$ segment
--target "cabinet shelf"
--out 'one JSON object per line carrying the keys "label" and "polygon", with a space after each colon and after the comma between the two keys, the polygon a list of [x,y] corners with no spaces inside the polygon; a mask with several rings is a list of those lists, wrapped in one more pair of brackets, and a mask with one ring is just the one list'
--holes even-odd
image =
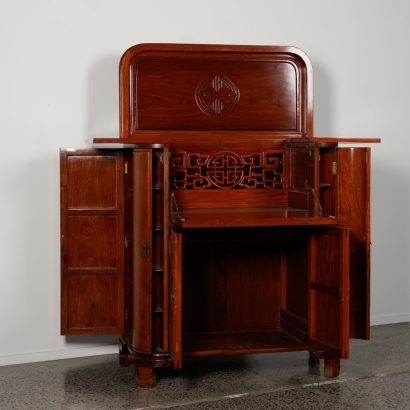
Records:
{"label": "cabinet shelf", "polygon": [[285,351],[307,350],[310,348],[284,331],[278,328],[278,330],[241,332],[204,333],[184,334],[182,337],[182,351],[184,356],[230,355],[232,354],[257,353],[261,353]]}

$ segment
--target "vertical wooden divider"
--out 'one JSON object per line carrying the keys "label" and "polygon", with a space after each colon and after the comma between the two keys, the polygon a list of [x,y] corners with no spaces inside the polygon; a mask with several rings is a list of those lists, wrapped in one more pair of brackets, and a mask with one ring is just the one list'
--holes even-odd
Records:
{"label": "vertical wooden divider", "polygon": [[148,149],[135,149],[133,155],[134,191],[133,207],[134,213],[133,244],[134,285],[133,290],[134,313],[133,322],[134,320],[132,346],[138,353],[151,354],[152,350],[152,256],[153,252],[152,229],[152,150]]}

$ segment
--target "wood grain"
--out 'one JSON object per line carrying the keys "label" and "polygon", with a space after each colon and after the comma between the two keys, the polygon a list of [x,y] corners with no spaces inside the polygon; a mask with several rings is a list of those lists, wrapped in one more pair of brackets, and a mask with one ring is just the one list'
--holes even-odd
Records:
{"label": "wood grain", "polygon": [[350,265],[350,338],[370,339],[370,208],[370,148],[337,148],[338,173],[336,177],[337,187],[337,205],[336,210],[338,218],[338,226],[349,228],[350,236],[350,249],[349,253]]}
{"label": "wood grain", "polygon": [[[133,198],[133,216],[134,220],[133,235],[133,259],[134,275],[133,298],[134,304],[133,343],[133,347],[138,353],[151,354],[152,350],[152,269],[153,265],[152,216],[152,151],[148,149],[139,149],[133,151],[133,191],[136,193]],[[142,256],[144,243],[148,245],[146,256]]]}
{"label": "wood grain", "polygon": [[[118,150],[100,150],[94,149],[74,150],[60,149],[61,215],[61,335],[106,334],[121,334],[124,330],[124,153]],[[104,184],[99,180],[104,177]]]}
{"label": "wood grain", "polygon": [[170,233],[170,250],[171,254],[170,271],[170,285],[171,299],[170,322],[170,350],[173,360],[174,369],[180,369],[182,365],[182,235],[171,228]]}

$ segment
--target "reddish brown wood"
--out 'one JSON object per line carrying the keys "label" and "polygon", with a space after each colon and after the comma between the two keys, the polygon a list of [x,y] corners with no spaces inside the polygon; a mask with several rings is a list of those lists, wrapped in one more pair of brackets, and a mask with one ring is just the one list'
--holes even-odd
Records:
{"label": "reddish brown wood", "polygon": [[181,218],[178,218],[176,214],[170,214],[170,221],[176,225],[185,228],[212,227],[234,227],[257,226],[283,226],[306,225],[333,225],[337,223],[337,219],[334,217],[321,216],[308,211],[291,208],[229,208],[227,209],[180,209]]}
{"label": "reddish brown wood", "polygon": [[317,227],[312,234],[309,247],[310,269],[309,279],[310,283],[309,290],[309,327],[308,344],[313,348],[323,350],[344,359],[349,358],[349,240],[349,229]]}
{"label": "reddish brown wood", "polygon": [[133,299],[133,285],[134,281],[133,274],[134,270],[133,263],[133,205],[134,195],[133,174],[134,176],[133,167],[133,149],[126,149],[124,153],[128,171],[125,175],[124,197],[125,213],[125,234],[127,241],[127,245],[125,248],[125,286],[124,290],[125,308],[125,313],[124,317],[125,325],[124,333],[132,333],[133,331],[134,318]]}
{"label": "reddish brown wood", "polygon": [[[121,138],[95,139],[94,143],[123,143],[128,167],[124,188],[118,181],[118,158],[110,151],[90,156],[74,151],[61,158],[62,266],[62,325],[71,327],[64,334],[117,332],[125,314],[125,332],[120,341],[120,365],[134,364],[140,368],[140,384],[151,388],[156,382],[154,368],[171,365],[180,369],[182,355],[233,354],[309,350],[325,361],[325,375],[332,378],[339,373],[340,357],[348,358],[349,323],[351,337],[368,337],[369,315],[370,219],[370,151],[338,149],[338,143],[381,142],[376,139],[345,139],[313,138],[313,88],[311,63],[303,52],[293,47],[271,47],[152,44],[132,47],[123,55],[120,68]],[[319,205],[305,184],[315,188],[324,214],[319,216]],[[178,217],[175,204],[170,199],[171,192],[175,195],[182,216]],[[349,256],[352,293],[349,319]],[[333,175],[332,164],[339,162],[339,174]],[[368,164],[360,163],[360,156],[368,153]],[[128,245],[124,253],[122,248],[125,235]],[[125,289],[122,275],[125,259]]]}
{"label": "reddish brown wood", "polygon": [[170,253],[171,257],[170,268],[170,302],[171,306],[170,317],[170,350],[173,360],[174,369],[180,369],[182,365],[182,235],[173,229],[170,229]]}
{"label": "reddish brown wood", "polygon": [[[286,189],[254,189],[250,192],[247,190],[225,190],[173,190],[177,203],[179,208],[205,209],[220,208],[257,208],[280,207],[289,207],[289,191]],[[175,212],[172,200],[171,202],[171,213]]]}
{"label": "reddish brown wood", "polygon": [[349,255],[350,261],[350,338],[370,339],[370,333],[370,165],[371,155],[370,148],[337,148],[338,173],[336,177],[337,189],[337,206],[338,226],[349,228],[350,244],[350,251]]}
{"label": "reddish brown wood", "polygon": [[148,368],[140,367],[138,368],[139,374],[139,383],[140,387],[142,387],[151,388],[155,386],[157,382],[156,372],[154,368]]}
{"label": "reddish brown wood", "polygon": [[133,329],[133,347],[138,353],[151,354],[152,350],[152,278],[153,256],[152,223],[152,151],[148,149],[140,149],[133,152],[133,189],[135,193],[133,200],[134,227],[133,228],[133,248],[134,284],[133,288],[134,292],[133,297],[134,304]]}
{"label": "reddish brown wood", "polygon": [[333,148],[321,148],[319,151],[320,158],[319,165],[319,188],[317,193],[322,207],[324,215],[329,215],[336,216],[336,211],[335,207],[336,205],[336,184],[335,175],[332,170],[332,163],[336,161],[336,150]]}
{"label": "reddish brown wood", "polygon": [[203,333],[187,334],[183,335],[183,348],[184,356],[196,356],[241,354],[264,353],[270,352],[308,350],[308,347],[280,329],[263,331]]}
{"label": "reddish brown wood", "polygon": [[279,303],[280,285],[279,281],[280,269],[280,248],[276,248],[278,244],[267,242],[243,242],[231,244],[224,244],[224,252],[226,260],[227,284],[227,303],[226,307],[227,313],[227,330],[264,329],[279,326]]}
{"label": "reddish brown wood", "polygon": [[[76,150],[60,149],[61,169],[61,330],[61,334],[121,334],[124,330],[124,199],[123,195],[124,185],[124,154],[118,150]],[[106,183],[99,180],[101,174]]]}
{"label": "reddish brown wood", "polygon": [[338,376],[340,371],[340,357],[329,354],[323,351],[315,351],[309,350],[309,365],[318,365],[320,359],[324,359],[324,376],[331,378]]}
{"label": "reddish brown wood", "polygon": [[[301,50],[293,47],[258,47],[149,44],[134,46],[123,55],[120,65],[121,115],[121,138],[127,138],[137,129],[166,130],[200,129],[219,130],[262,130],[277,131],[280,138],[280,132],[299,132],[309,137],[313,136],[313,95],[312,69],[309,59]],[[218,101],[223,101],[222,106]],[[272,98],[273,92],[276,98]]]}
{"label": "reddish brown wood", "polygon": [[327,377],[331,378],[336,377],[339,375],[340,369],[340,358],[336,356],[332,356],[334,357],[324,359],[324,375]]}
{"label": "reddish brown wood", "polygon": [[163,175],[163,184],[164,188],[163,193],[163,203],[162,207],[163,211],[163,237],[164,241],[163,252],[163,351],[168,354],[169,350],[169,324],[170,316],[169,311],[170,307],[169,298],[170,294],[169,283],[169,182],[169,148],[163,148],[163,166],[164,170]]}
{"label": "reddish brown wood", "polygon": [[381,143],[381,139],[379,138],[317,138],[315,137],[311,139],[312,142],[323,143],[321,142],[340,143]]}

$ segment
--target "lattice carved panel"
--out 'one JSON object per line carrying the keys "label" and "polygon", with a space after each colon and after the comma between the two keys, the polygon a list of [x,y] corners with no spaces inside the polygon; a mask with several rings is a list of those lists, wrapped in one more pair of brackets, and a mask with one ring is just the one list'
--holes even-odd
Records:
{"label": "lattice carved panel", "polygon": [[269,150],[258,153],[254,153],[247,155],[240,155],[230,151],[222,151],[212,155],[193,153],[188,153],[185,151],[173,151],[170,163],[170,189],[244,189],[283,188],[283,169],[284,151]]}

